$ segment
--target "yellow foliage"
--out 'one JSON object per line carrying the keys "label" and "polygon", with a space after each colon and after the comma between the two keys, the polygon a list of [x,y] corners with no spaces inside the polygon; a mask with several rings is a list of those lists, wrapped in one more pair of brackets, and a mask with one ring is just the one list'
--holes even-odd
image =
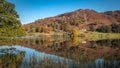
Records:
{"label": "yellow foliage", "polygon": [[73,31],[73,35],[74,37],[78,37],[79,33],[79,29],[78,28],[74,28]]}
{"label": "yellow foliage", "polygon": [[79,42],[79,41],[78,37],[73,37],[73,44],[78,44]]}

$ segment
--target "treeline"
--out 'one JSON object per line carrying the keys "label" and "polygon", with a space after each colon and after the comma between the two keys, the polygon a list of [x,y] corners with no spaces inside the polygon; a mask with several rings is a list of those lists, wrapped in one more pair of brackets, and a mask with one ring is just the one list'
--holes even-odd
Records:
{"label": "treeline", "polygon": [[70,32],[74,30],[74,29],[78,31],[81,30],[94,31],[106,33],[120,33],[120,24],[114,24],[108,25],[104,25],[100,27],[96,27],[97,24],[95,24],[89,25],[88,29],[85,29],[78,26],[72,25],[69,23],[65,23],[61,24],[60,22],[60,24],[57,22],[54,23],[54,22],[50,24],[48,24],[42,25],[34,27],[35,26],[31,25],[27,27],[24,28],[26,32],[31,33],[36,33],[36,32],[40,33],[44,32],[43,33],[58,32]]}
{"label": "treeline", "polygon": [[42,24],[38,26],[36,25],[37,26],[32,25],[26,26],[24,27],[23,25],[23,27],[27,33],[44,33],[57,32],[61,32],[62,33],[67,32],[71,32],[73,30],[78,30],[78,32],[80,28],[74,25],[71,25],[69,22],[65,23],[63,22],[61,25],[60,21],[58,22],[54,22],[47,24],[42,25],[44,24]]}
{"label": "treeline", "polygon": [[96,31],[100,32],[109,33],[120,33],[120,24],[110,24],[112,25],[101,26],[101,27],[96,29]]}

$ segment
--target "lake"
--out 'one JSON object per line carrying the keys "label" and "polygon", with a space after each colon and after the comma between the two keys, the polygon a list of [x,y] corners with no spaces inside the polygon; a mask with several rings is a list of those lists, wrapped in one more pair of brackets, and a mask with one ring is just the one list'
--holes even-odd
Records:
{"label": "lake", "polygon": [[105,39],[93,40],[91,39],[89,40],[85,38],[76,38],[70,39],[70,38],[52,37],[54,38],[48,37],[14,37],[16,38],[10,37],[11,38],[4,37],[6,38],[0,38],[0,68],[120,68],[120,39]]}

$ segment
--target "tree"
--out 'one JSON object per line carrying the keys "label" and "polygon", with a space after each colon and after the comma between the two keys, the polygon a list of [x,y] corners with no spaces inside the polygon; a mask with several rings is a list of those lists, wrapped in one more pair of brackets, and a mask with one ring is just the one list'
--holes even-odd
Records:
{"label": "tree", "polygon": [[101,27],[96,29],[96,31],[101,32],[112,33],[110,32],[115,33],[120,33],[120,25],[118,24],[110,24],[112,25],[101,26]]}
{"label": "tree", "polygon": [[[22,29],[21,28],[21,23],[19,19],[18,21],[19,17],[19,16],[15,10],[15,5],[8,2],[4,0],[0,0],[0,33],[11,33],[10,31],[14,31],[12,33],[15,32],[14,34],[17,33],[17,32],[22,30],[23,31]],[[9,32],[4,31],[8,28],[9,28],[13,29],[8,31]],[[25,32],[22,32],[22,34],[23,33]],[[16,29],[14,29],[15,27]],[[16,27],[17,27],[18,28],[16,28]],[[5,29],[4,30],[4,28],[5,28]],[[1,32],[1,31],[2,31],[3,32]]]}
{"label": "tree", "polygon": [[91,30],[89,31],[95,31],[95,25],[90,25],[89,29]]}
{"label": "tree", "polygon": [[8,2],[4,0],[1,0],[0,3],[0,22],[2,22],[3,26],[7,26],[12,25],[20,26],[21,24],[19,20],[18,21],[19,16],[15,10],[15,5]]}
{"label": "tree", "polygon": [[79,33],[79,28],[75,27],[74,27],[73,31],[73,35],[74,37],[78,37]]}
{"label": "tree", "polygon": [[120,33],[120,24],[111,24],[112,32],[119,33]]}

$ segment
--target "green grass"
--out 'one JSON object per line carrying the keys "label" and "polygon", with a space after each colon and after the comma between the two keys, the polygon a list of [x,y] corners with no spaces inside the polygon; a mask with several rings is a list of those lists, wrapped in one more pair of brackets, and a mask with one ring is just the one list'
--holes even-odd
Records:
{"label": "green grass", "polygon": [[90,39],[91,40],[95,40],[93,41],[97,40],[108,39],[120,39],[120,33],[106,33],[94,32],[86,31],[88,32],[82,32],[78,33],[81,34],[85,36],[84,38]]}

